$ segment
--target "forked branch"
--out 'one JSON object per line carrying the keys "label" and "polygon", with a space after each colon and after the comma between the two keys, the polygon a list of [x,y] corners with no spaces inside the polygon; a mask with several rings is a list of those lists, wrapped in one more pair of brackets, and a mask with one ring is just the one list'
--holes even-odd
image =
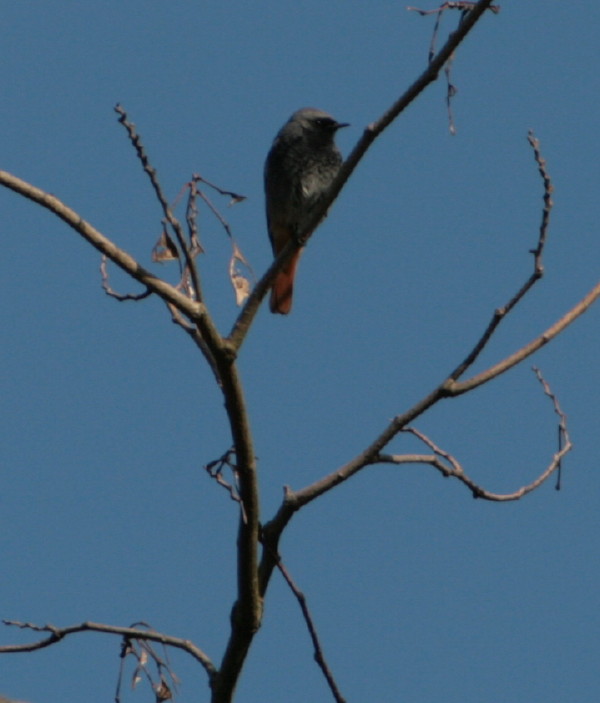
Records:
{"label": "forked branch", "polygon": [[277,552],[280,536],[296,511],[350,478],[366,467],[385,461],[389,463],[428,463],[447,475],[457,478],[467,485],[477,497],[493,500],[515,500],[532,491],[547,479],[560,465],[562,458],[571,447],[565,425],[562,437],[564,442],[546,470],[535,481],[512,494],[502,495],[487,491],[468,478],[457,462],[431,444],[434,454],[429,456],[415,455],[404,456],[384,453],[385,448],[399,433],[407,430],[409,424],[442,399],[458,396],[494,379],[525,359],[556,336],[581,315],[600,297],[600,282],[583,299],[547,330],[531,342],[485,371],[462,382],[458,380],[474,363],[506,315],[514,309],[541,276],[543,271],[542,256],[547,238],[547,232],[551,207],[552,184],[539,149],[539,143],[530,132],[529,138],[544,186],[544,203],[537,245],[532,251],[534,258],[534,271],[504,307],[496,310],[486,329],[464,360],[435,388],[411,408],[393,419],[366,449],[346,464],[301,490],[295,491],[286,486],[283,501],[275,516],[264,526],[263,537],[267,547],[263,552],[260,575],[261,592],[265,592],[275,564],[270,555]]}
{"label": "forked branch", "polygon": [[146,174],[148,175],[156,196],[162,208],[165,220],[171,227],[174,232],[185,262],[185,266],[191,277],[193,296],[197,301],[202,301],[202,293],[198,273],[192,252],[192,242],[188,244],[180,222],[175,216],[164,194],[158,179],[157,171],[151,164],[140,137],[137,132],[135,126],[129,119],[125,111],[121,105],[117,104],[114,109],[119,116],[119,122],[125,127],[126,131]]}

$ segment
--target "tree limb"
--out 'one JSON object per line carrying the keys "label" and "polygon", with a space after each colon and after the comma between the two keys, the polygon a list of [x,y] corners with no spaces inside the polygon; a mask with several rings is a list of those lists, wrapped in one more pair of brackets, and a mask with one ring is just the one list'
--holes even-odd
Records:
{"label": "tree limb", "polygon": [[46,632],[50,633],[48,637],[34,642],[17,645],[6,645],[0,646],[0,653],[7,653],[30,652],[45,648],[75,633],[90,631],[119,635],[132,639],[154,641],[180,649],[190,654],[203,666],[211,678],[215,675],[216,669],[208,655],[190,641],[151,630],[127,627],[122,627],[87,621],[82,623],[61,628],[49,624],[40,626],[34,624],[7,620],[2,620],[5,625],[41,632]]}
{"label": "tree limb", "polygon": [[119,116],[119,122],[125,127],[126,131],[146,174],[147,174],[163,211],[165,219],[174,231],[180,248],[184,257],[186,268],[190,273],[194,297],[199,301],[203,300],[198,271],[189,246],[185,239],[182,226],[174,214],[160,186],[156,169],[151,165],[140,137],[136,131],[135,125],[128,120],[127,113],[121,105],[117,104],[114,109]]}
{"label": "tree limb", "polygon": [[457,396],[469,391],[499,376],[524,360],[549,342],[568,327],[574,321],[590,308],[593,303],[600,297],[600,281],[590,291],[585,297],[556,322],[544,332],[520,349],[488,369],[462,382],[449,381],[445,386],[445,396]]}
{"label": "tree limb", "polygon": [[[394,455],[382,455],[384,448],[399,433],[406,430],[406,426],[442,399],[458,396],[494,379],[521,362],[555,337],[590,307],[600,295],[600,282],[583,299],[545,332],[519,350],[480,374],[462,382],[457,381],[475,361],[507,314],[514,309],[543,274],[542,256],[547,238],[547,233],[551,208],[553,187],[546,168],[546,164],[539,151],[539,143],[530,131],[528,139],[533,149],[538,169],[544,185],[544,203],[537,245],[532,251],[534,255],[534,271],[504,307],[496,310],[484,332],[463,361],[432,391],[403,414],[396,416],[365,450],[340,468],[299,491],[294,491],[285,486],[284,499],[275,516],[263,527],[263,540],[266,548],[263,552],[260,567],[260,592],[265,593],[275,564],[271,554],[277,553],[280,536],[296,511],[349,478],[365,467],[382,461],[381,457],[386,456],[391,463],[407,463],[407,459]],[[460,478],[477,496],[492,500],[515,500],[535,489],[559,467],[562,458],[571,445],[569,440],[554,458],[548,469],[531,484],[510,495],[493,494],[477,485],[455,466],[451,469],[440,461],[440,454],[430,458],[418,457],[417,462],[430,464],[445,474]]]}
{"label": "tree limb", "polygon": [[298,602],[313,644],[314,654],[314,658],[325,678],[334,698],[337,703],[346,703],[345,699],[342,695],[330,669],[325,659],[322,646],[319,639],[304,593],[299,589],[279,556],[277,556],[277,566],[285,580]]}
{"label": "tree limb", "polygon": [[121,269],[165,300],[171,303],[191,319],[197,320],[205,314],[206,310],[203,304],[191,300],[178,291],[172,286],[143,268],[133,257],[117,246],[86,221],[76,212],[54,196],[20,179],[5,171],[0,170],[0,184],[35,202],[56,215],[79,234],[94,247],[117,265]]}
{"label": "tree limb", "polygon": [[[481,16],[492,5],[492,0],[480,0],[465,15],[459,26],[449,37],[445,44],[414,83],[403,93],[381,117],[366,127],[361,137],[345,161],[327,192],[319,201],[307,221],[303,230],[298,233],[298,238],[303,246],[312,235],[327,213],[358,164],[377,137],[437,78],[444,65],[474,26]],[[299,246],[299,242],[289,242],[257,284],[239,314],[227,338],[236,351],[241,347],[262,301],[274,280],[276,275],[291,258]]]}

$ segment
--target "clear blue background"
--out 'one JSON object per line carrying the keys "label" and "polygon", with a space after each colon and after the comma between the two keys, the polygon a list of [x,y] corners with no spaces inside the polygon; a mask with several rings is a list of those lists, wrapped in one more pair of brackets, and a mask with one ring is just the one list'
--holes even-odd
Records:
{"label": "clear blue background", "polygon": [[[302,258],[293,313],[285,320],[261,310],[240,359],[259,457],[263,519],[273,516],[286,484],[299,489],[351,459],[396,415],[431,390],[472,347],[496,307],[504,303],[530,273],[541,213],[542,187],[526,137],[529,128],[539,137],[556,190],[544,278],[489,345],[475,369],[480,371],[528,342],[574,305],[597,281],[600,246],[598,235],[599,3],[503,2],[500,15],[488,13],[458,52],[454,66],[456,137],[448,133],[443,80],[430,87],[371,149]],[[222,402],[202,359],[157,300],[119,304],[101,292],[97,254],[57,219],[9,191],[2,191],[1,503],[1,617],[63,626],[89,619],[124,626],[141,619],[170,634],[191,638],[218,662],[228,633],[228,615],[234,596],[236,507],[201,468],[230,446]],[[0,167],[55,194],[147,266],[162,214],[112,108],[121,101],[137,125],[166,192],[173,200],[194,171],[249,198],[232,209],[215,196],[248,260],[260,274],[271,260],[263,213],[262,165],[273,136],[294,109],[313,104],[353,124],[338,136],[343,152],[424,68],[434,19],[407,12],[403,3],[307,0],[300,2],[21,2],[3,6]],[[566,462],[561,493],[549,483],[523,501],[502,505],[473,500],[465,488],[426,467],[373,467],[306,508],[292,522],[282,543],[282,557],[309,600],[328,659],[347,701],[475,703],[597,701],[600,694],[599,339],[598,305],[534,358],[560,399],[576,446]],[[556,419],[527,362],[488,386],[434,408],[416,424],[489,490],[512,492],[545,469],[556,446]],[[331,701],[293,595],[276,575],[267,598],[265,622],[247,661],[236,699],[247,703]],[[0,692],[35,703],[112,701],[119,662],[118,638],[82,633],[39,653],[0,657]],[[205,295],[223,333],[237,314],[227,275],[229,243],[217,222],[204,210],[200,216]],[[181,682],[179,701],[208,700],[205,673],[184,654],[170,655]],[[5,628],[0,642],[30,641],[36,635]],[[417,442],[400,436],[389,447],[396,452],[419,451]],[[136,288],[112,269],[112,285],[122,291]],[[175,266],[165,264],[157,272],[176,282]],[[446,19],[440,41],[454,25],[456,15]],[[141,688],[125,700],[150,700]]]}

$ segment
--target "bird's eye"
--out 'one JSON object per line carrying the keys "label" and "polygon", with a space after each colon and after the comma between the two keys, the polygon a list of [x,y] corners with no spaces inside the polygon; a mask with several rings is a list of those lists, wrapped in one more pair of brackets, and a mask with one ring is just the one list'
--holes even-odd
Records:
{"label": "bird's eye", "polygon": [[323,117],[319,117],[321,118],[316,118],[315,123],[317,126],[322,127],[328,127],[332,125],[333,124],[333,120],[329,118]]}

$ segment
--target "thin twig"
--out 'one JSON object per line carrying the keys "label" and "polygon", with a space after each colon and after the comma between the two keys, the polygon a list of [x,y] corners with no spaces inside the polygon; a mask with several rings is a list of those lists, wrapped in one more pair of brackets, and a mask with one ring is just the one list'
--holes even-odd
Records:
{"label": "thin twig", "polygon": [[[233,501],[238,503],[242,512],[242,521],[247,522],[243,503],[239,494],[237,465],[234,463],[235,453],[235,448],[232,447],[224,453],[221,457],[206,464],[204,468],[210,476],[221,486],[226,490]],[[223,476],[223,469],[228,467],[234,479],[234,483],[229,483]]]}
{"label": "thin twig", "polygon": [[277,566],[298,602],[313,644],[315,661],[321,669],[329,686],[336,703],[346,703],[345,699],[342,695],[330,669],[325,659],[322,646],[320,642],[312,616],[308,607],[307,601],[305,596],[295,583],[286,567],[283,563],[279,555],[277,555]]}
{"label": "thin twig", "polygon": [[504,306],[496,309],[486,329],[467,357],[452,371],[449,378],[456,380],[462,376],[469,367],[473,364],[485,347],[502,321],[516,306],[542,277],[544,271],[542,257],[547,240],[550,213],[553,203],[551,197],[553,190],[553,185],[547,172],[545,163],[540,154],[538,141],[533,137],[533,133],[529,132],[528,139],[534,151],[534,155],[544,185],[542,220],[535,248],[529,251],[534,255],[533,270],[531,274],[520,288]]}
{"label": "thin twig", "polygon": [[143,292],[139,294],[120,294],[113,290],[109,283],[109,278],[107,268],[107,259],[106,255],[102,255],[101,258],[100,268],[102,284],[102,287],[108,296],[112,297],[120,301],[139,301],[148,297],[152,294],[152,290],[148,288]]}
{"label": "thin twig", "polygon": [[449,131],[451,135],[456,135],[456,127],[452,107],[452,101],[457,92],[456,86],[452,83],[451,76],[453,57],[451,57],[448,61],[444,69],[444,73],[446,78],[446,103],[448,119]]}
{"label": "thin twig", "polygon": [[541,258],[546,241],[551,211],[553,206],[552,196],[554,189],[550,176],[547,170],[546,161],[541,154],[539,141],[535,136],[531,129],[528,133],[528,141],[533,150],[535,160],[538,166],[538,170],[543,182],[544,190],[543,198],[544,202],[537,247],[531,251],[535,258],[535,267],[543,272],[543,267]]}
{"label": "thin twig", "polygon": [[[225,230],[229,238],[233,240],[232,232],[229,224],[225,218],[221,214],[208,197],[200,188],[197,191],[198,194],[204,201]],[[199,176],[194,176],[195,181],[201,180]]]}
{"label": "thin twig", "polygon": [[567,419],[565,414],[561,408],[558,399],[551,389],[538,367],[532,366],[533,370],[542,386],[546,395],[550,398],[553,404],[554,411],[559,419],[557,430],[558,436],[558,465],[556,490],[560,490],[561,486],[562,468],[562,463],[561,458],[566,453],[563,449],[567,446],[572,447],[572,443],[570,437],[567,426]]}
{"label": "thin twig", "polygon": [[190,254],[193,258],[204,251],[200,243],[198,223],[198,214],[197,201],[198,191],[196,179],[192,178],[189,184],[189,189],[188,200],[186,208],[186,221],[188,226],[188,230],[190,245]]}
{"label": "thin twig", "polygon": [[89,631],[120,635],[132,639],[154,641],[185,651],[197,660],[204,668],[211,678],[216,674],[216,669],[210,658],[198,647],[190,641],[164,634],[159,632],[132,627],[121,627],[87,621],[79,624],[60,628],[50,624],[40,626],[29,622],[10,621],[5,619],[1,621],[6,625],[39,632],[49,632],[49,636],[41,640],[25,644],[0,646],[0,653],[15,653],[36,651],[52,645],[70,635],[76,633]]}
{"label": "thin twig", "polygon": [[[225,231],[229,239],[232,249],[229,265],[229,277],[236,296],[236,302],[240,305],[247,299],[251,286],[251,281],[240,272],[240,264],[246,267],[253,281],[255,277],[254,271],[243,254],[233,235],[230,225],[220,212],[208,197],[201,189],[197,189],[197,193],[202,199],[219,222]],[[224,191],[196,174],[193,176],[193,183],[195,187],[197,182],[204,182],[221,194],[230,196],[234,196],[237,200],[231,202],[238,202],[246,197],[237,195],[229,191]]]}
{"label": "thin twig", "polygon": [[137,133],[135,125],[128,120],[127,113],[121,105],[117,104],[114,109],[119,116],[119,122],[125,127],[126,131],[146,174],[149,178],[165,217],[174,232],[186,264],[191,276],[195,299],[202,302],[202,293],[198,273],[193,256],[191,256],[190,247],[187,245],[181,224],[175,216],[163,192],[159,182],[157,172],[150,162],[140,137]]}
{"label": "thin twig", "polygon": [[0,184],[29,199],[53,213],[120,268],[164,300],[172,303],[185,315],[194,320],[199,320],[207,313],[204,305],[185,296],[168,283],[159,278],[142,267],[136,259],[122,249],[118,247],[77,213],[56,197],[5,171],[0,171]]}
{"label": "thin twig", "polygon": [[[470,11],[474,9],[477,3],[476,2],[456,1],[448,1],[450,2],[445,2],[437,8],[429,10],[423,10],[413,6],[408,6],[406,11],[412,11],[416,12],[422,16],[425,16],[435,14],[440,14],[449,9],[456,9],[462,11]],[[496,5],[491,5],[488,9],[496,14],[500,11],[500,6]]]}
{"label": "thin twig", "polygon": [[195,174],[195,179],[206,184],[221,195],[229,196],[231,198],[230,205],[234,205],[243,201],[247,199],[247,196],[223,189],[211,182],[206,179],[198,174]]}
{"label": "thin twig", "polygon": [[[506,502],[518,500],[537,488],[549,478],[560,466],[562,458],[571,450],[572,446],[566,428],[566,418],[562,414],[561,421],[567,439],[563,447],[553,456],[551,461],[544,471],[532,482],[511,493],[501,494],[489,491],[478,484],[467,475],[458,461],[451,455],[437,446],[432,440],[414,427],[405,427],[400,431],[412,434],[429,447],[435,454],[432,461],[423,460],[419,463],[428,463],[436,468],[446,477],[456,478],[471,490],[473,497],[496,502]],[[414,463],[411,456],[380,454],[377,459],[381,463],[403,464],[408,463]],[[557,400],[551,393],[546,392],[553,400]],[[444,459],[447,463],[439,462],[439,458]]]}
{"label": "thin twig", "polygon": [[470,378],[460,382],[450,381],[446,383],[445,392],[447,397],[463,394],[501,375],[523,361],[544,346],[561,333],[571,324],[589,309],[600,296],[600,281],[590,291],[587,295],[561,318],[545,331],[523,347],[486,370]]}

